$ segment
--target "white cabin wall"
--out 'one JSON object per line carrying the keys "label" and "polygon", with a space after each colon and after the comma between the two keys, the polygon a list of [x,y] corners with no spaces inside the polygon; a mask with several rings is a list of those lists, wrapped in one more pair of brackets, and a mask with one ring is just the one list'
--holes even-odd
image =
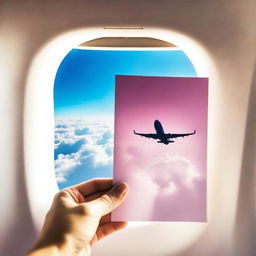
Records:
{"label": "white cabin wall", "polygon": [[238,201],[237,208],[235,225],[234,232],[234,240],[233,247],[234,255],[242,255],[249,256],[256,251],[255,237],[256,235],[256,197],[255,199],[256,191],[256,163],[255,159],[256,153],[256,133],[255,135],[256,127],[256,66],[255,64],[253,76],[251,80],[251,87],[248,108],[246,126],[243,155],[240,180]]}
{"label": "white cabin wall", "polygon": [[[1,165],[0,178],[1,190],[0,197],[1,201],[0,222],[0,254],[7,256],[21,255],[26,249],[30,247],[36,236],[30,216],[26,186],[24,179],[23,154],[23,142],[22,138],[24,93],[28,71],[34,56],[45,44],[64,32],[80,28],[111,26],[135,26],[139,25],[168,29],[180,32],[190,36],[201,44],[209,53],[218,70],[218,83],[211,85],[219,88],[218,93],[211,95],[212,107],[218,101],[217,107],[211,108],[210,114],[218,115],[221,122],[217,123],[210,123],[210,132],[214,132],[219,139],[211,144],[213,159],[209,164],[214,171],[210,176],[219,186],[208,196],[219,203],[214,210],[214,217],[203,235],[194,245],[180,253],[176,256],[197,255],[235,255],[252,256],[255,251],[253,238],[255,234],[255,216],[251,212],[251,205],[255,204],[255,192],[251,188],[256,185],[254,156],[248,148],[255,150],[252,127],[255,104],[251,96],[249,105],[249,95],[255,95],[255,78],[256,26],[255,16],[256,10],[256,2],[252,0],[193,0],[136,0],[123,1],[105,0],[84,1],[80,0],[64,0],[60,1],[48,0],[7,0],[0,3],[0,78],[1,88],[0,101],[1,121],[2,127],[0,135],[1,141],[0,147]],[[95,255],[99,255],[102,249],[97,249]],[[165,255],[163,251],[157,255]]]}

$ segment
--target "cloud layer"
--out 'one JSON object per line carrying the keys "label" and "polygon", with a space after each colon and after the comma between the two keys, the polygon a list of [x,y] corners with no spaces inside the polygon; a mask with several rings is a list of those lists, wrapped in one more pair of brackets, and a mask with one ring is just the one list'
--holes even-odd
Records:
{"label": "cloud layer", "polygon": [[122,161],[125,168],[129,172],[117,174],[118,179],[126,181],[130,187],[130,191],[126,200],[113,214],[114,220],[149,221],[156,220],[167,221],[171,220],[204,221],[206,218],[206,176],[196,168],[191,161],[182,156],[169,154],[159,155],[147,161],[143,155],[143,149],[133,147],[129,147],[121,153],[123,157]]}
{"label": "cloud layer", "polygon": [[104,121],[69,120],[57,120],[55,127],[55,150],[54,154],[55,160],[55,171],[58,184],[62,187],[71,185],[93,177],[108,176],[112,173],[113,159],[113,127],[111,124]]}

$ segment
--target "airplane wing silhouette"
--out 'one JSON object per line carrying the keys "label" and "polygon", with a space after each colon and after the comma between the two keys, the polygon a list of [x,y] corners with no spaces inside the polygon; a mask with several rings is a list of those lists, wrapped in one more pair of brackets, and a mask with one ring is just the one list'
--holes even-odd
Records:
{"label": "airplane wing silhouette", "polygon": [[196,131],[195,129],[193,133],[178,134],[169,134],[171,133],[165,134],[166,135],[168,139],[182,137],[193,135],[197,132]]}
{"label": "airplane wing silhouette", "polygon": [[134,129],[134,134],[142,136],[147,138],[158,139],[157,134],[150,134],[136,133]]}

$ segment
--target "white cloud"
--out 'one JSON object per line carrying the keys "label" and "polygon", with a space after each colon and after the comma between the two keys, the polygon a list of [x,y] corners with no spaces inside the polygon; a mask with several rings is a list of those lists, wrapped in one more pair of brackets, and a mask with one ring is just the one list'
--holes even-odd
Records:
{"label": "white cloud", "polygon": [[[176,155],[172,155],[166,154],[163,156],[158,157],[149,163],[144,163],[139,166],[134,170],[132,180],[143,181],[143,186],[145,187],[145,191],[149,192],[155,190],[154,194],[160,196],[170,196],[176,194],[185,189],[190,190],[192,194],[195,189],[195,185],[198,178],[200,178],[200,175],[198,171],[189,160],[183,157]],[[134,169],[134,160],[131,160],[132,169]]]}
{"label": "white cloud", "polygon": [[[206,185],[206,177],[187,159],[181,156],[168,154],[157,157],[150,162],[145,157],[143,161],[141,156],[137,162],[136,152],[140,152],[135,148],[129,148],[129,152],[126,153],[130,156],[126,159],[125,166],[126,170],[130,170],[129,175],[125,176],[130,187],[130,191],[127,199],[120,208],[120,211],[125,218],[135,220],[201,220],[205,219]],[[140,206],[143,200],[143,207]]]}
{"label": "white cloud", "polygon": [[70,174],[76,171],[92,171],[98,168],[111,168],[113,159],[113,126],[104,121],[95,122],[97,121],[75,120],[57,120],[55,128],[55,171],[57,180],[59,183],[67,181]]}
{"label": "white cloud", "polygon": [[[160,187],[165,188],[169,186],[178,188],[182,186],[187,186],[193,188],[193,180],[199,176],[198,172],[191,162],[187,159],[183,157],[176,155],[171,155],[167,154],[157,158],[150,164],[149,169],[150,174],[155,181]],[[172,185],[169,184],[171,181]]]}

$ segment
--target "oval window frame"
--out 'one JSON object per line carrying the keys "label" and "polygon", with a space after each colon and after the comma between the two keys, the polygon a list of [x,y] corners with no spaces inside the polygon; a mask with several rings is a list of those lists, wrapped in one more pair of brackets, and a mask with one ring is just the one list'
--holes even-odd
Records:
{"label": "oval window frame", "polygon": [[[169,30],[153,28],[133,29],[122,29],[86,28],[67,32],[58,36],[42,47],[34,57],[30,66],[26,84],[24,110],[24,152],[25,176],[31,213],[33,221],[37,230],[41,229],[45,215],[49,208],[53,198],[58,189],[54,172],[54,160],[53,155],[54,141],[53,137],[54,125],[53,90],[55,76],[59,66],[63,59],[73,47],[85,42],[104,37],[150,37],[165,41],[175,45],[184,51],[194,66],[199,77],[209,77],[210,84],[217,76],[216,68],[207,50],[195,40],[188,35]],[[180,232],[180,230],[186,230],[185,240],[181,238],[174,241],[176,245],[171,248],[172,252],[177,251],[192,244],[203,232],[206,229],[207,223],[174,223],[167,224],[166,231],[175,230]],[[208,203],[208,222],[210,222],[213,205],[213,201],[209,202],[209,190],[207,199]],[[208,157],[210,154],[211,144],[208,140]],[[208,180],[212,172],[208,167]],[[209,85],[211,94],[212,89]],[[212,140],[215,139],[213,135]],[[151,225],[158,225],[156,223]]]}

